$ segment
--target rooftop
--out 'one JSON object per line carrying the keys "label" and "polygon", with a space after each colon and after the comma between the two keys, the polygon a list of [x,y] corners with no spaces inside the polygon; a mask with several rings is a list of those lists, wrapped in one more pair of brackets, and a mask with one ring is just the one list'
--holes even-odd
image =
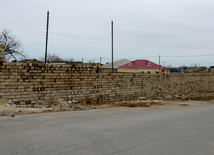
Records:
{"label": "rooftop", "polygon": [[[152,62],[148,60],[144,59],[137,59],[139,60],[132,61],[129,63],[123,65],[117,68],[133,69],[159,69],[159,65]],[[164,67],[160,66],[160,69],[164,69]]]}
{"label": "rooftop", "polygon": [[[113,63],[113,68],[116,69],[121,66],[125,64],[130,63],[130,61],[126,59],[121,59],[119,60],[118,60],[114,62]],[[112,63],[107,64],[100,67],[103,69],[107,69],[112,68]]]}

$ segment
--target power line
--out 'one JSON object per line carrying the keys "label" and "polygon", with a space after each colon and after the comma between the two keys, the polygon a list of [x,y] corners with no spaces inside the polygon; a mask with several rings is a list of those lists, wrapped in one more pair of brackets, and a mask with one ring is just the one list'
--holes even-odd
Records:
{"label": "power line", "polygon": [[[194,57],[209,56],[214,56],[214,54],[208,54],[204,55],[183,55],[177,56],[179,55],[175,56],[165,56],[167,55],[163,56],[161,54],[161,57]],[[116,59],[138,59],[153,58],[157,58],[160,56],[150,56],[146,57],[142,57],[130,58],[121,58],[123,57],[119,58],[113,58]],[[89,59],[84,59],[86,60],[97,59],[101,59],[99,58],[93,58]],[[102,57],[102,59],[110,59],[112,58]]]}
{"label": "power line", "polygon": [[[204,55],[187,55],[173,56],[165,56],[167,55],[163,56],[161,54],[161,57],[195,57],[208,56],[214,56],[214,54],[208,54]],[[147,56],[149,57],[144,57],[130,58],[113,58],[116,59],[139,59],[152,58],[158,58],[158,56]],[[102,59],[112,59],[110,58],[102,57],[104,58]],[[99,59],[98,57],[97,59]]]}
{"label": "power line", "polygon": [[[156,58],[160,56],[150,56],[148,57],[144,57],[130,58],[113,58],[116,59],[139,59],[152,58]],[[102,57],[104,58],[102,59],[112,59],[110,58]]]}
{"label": "power line", "polygon": [[201,56],[199,57],[204,56],[214,56],[214,54],[208,54],[206,55],[190,55],[176,56],[161,56],[164,57],[198,57]]}

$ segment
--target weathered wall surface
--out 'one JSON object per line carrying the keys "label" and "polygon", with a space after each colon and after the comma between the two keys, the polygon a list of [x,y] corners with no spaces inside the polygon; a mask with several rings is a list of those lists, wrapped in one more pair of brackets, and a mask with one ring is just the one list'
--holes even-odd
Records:
{"label": "weathered wall surface", "polygon": [[37,103],[38,100],[45,100],[51,97],[60,98],[70,101],[80,101],[84,99],[102,97],[103,101],[109,102],[136,99],[140,97],[153,98],[168,98],[176,95],[180,97],[190,95],[196,97],[203,94],[214,93],[214,74],[187,74],[171,75],[155,74],[157,75],[150,74],[120,73],[98,73],[100,69],[95,66],[85,65],[87,66],[71,65],[39,64],[14,63],[3,62],[0,66],[0,99],[6,99],[11,100],[17,104],[32,104]]}
{"label": "weathered wall surface", "polygon": [[130,69],[118,68],[118,72],[127,73],[125,72],[132,73],[140,73],[141,71],[145,71],[146,74],[148,70],[149,71],[153,74],[155,74],[155,71],[159,72],[159,69]]}
{"label": "weathered wall surface", "polygon": [[5,56],[4,45],[1,45],[0,43],[0,62],[6,61],[5,60]]}

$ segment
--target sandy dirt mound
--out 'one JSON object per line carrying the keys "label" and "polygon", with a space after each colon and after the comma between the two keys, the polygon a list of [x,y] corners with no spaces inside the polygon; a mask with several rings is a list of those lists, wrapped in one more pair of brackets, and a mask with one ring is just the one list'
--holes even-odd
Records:
{"label": "sandy dirt mound", "polygon": [[6,116],[10,115],[12,116],[20,114],[30,114],[35,113],[50,112],[69,111],[84,110],[97,109],[104,108],[108,108],[112,106],[111,104],[107,104],[102,101],[103,100],[99,98],[97,99],[88,99],[84,100],[81,102],[70,101],[66,101],[62,99],[56,99],[52,97],[47,100],[43,101],[39,101],[39,99],[36,104],[22,105],[15,105],[12,101],[6,100],[0,100],[0,116]]}
{"label": "sandy dirt mound", "polygon": [[158,100],[145,100],[141,101],[143,100],[140,100],[136,101],[123,102],[119,102],[114,104],[118,106],[133,107],[148,107],[156,105],[164,105],[164,101]]}
{"label": "sandy dirt mound", "polygon": [[12,101],[6,100],[0,100],[0,116],[7,116],[9,115],[13,117],[16,115],[23,114],[41,113],[46,112],[50,112],[69,111],[84,110],[97,109],[115,107],[122,107],[120,106],[127,107],[148,107],[158,105],[163,105],[164,103],[163,101],[157,100],[143,100],[133,101],[123,102],[107,103],[103,102],[102,98],[100,96],[96,99],[89,99],[83,100],[80,102],[70,101],[66,101],[62,99],[56,99],[52,97],[47,100],[43,101],[38,100],[36,104],[22,105],[15,105]]}

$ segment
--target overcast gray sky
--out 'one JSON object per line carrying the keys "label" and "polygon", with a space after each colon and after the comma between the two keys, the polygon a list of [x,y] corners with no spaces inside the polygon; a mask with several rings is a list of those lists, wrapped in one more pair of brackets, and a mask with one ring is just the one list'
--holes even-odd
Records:
{"label": "overcast gray sky", "polygon": [[[84,58],[84,62],[93,61],[98,62],[102,56],[102,63],[111,62],[111,21],[114,21],[114,60],[125,58],[130,60],[141,59],[148,59],[158,64],[158,56],[161,55],[161,64],[176,66],[186,65],[188,66],[195,63],[205,66],[214,65],[214,0],[59,0],[1,0],[0,11],[0,30],[5,29],[9,30],[21,41],[26,52],[30,58],[39,58],[44,57],[45,45],[46,21],[46,16],[48,9],[50,12],[50,18],[49,37],[48,52],[56,54],[64,58],[73,58],[77,61]],[[189,57],[174,57],[177,56],[185,56],[192,55]]]}

